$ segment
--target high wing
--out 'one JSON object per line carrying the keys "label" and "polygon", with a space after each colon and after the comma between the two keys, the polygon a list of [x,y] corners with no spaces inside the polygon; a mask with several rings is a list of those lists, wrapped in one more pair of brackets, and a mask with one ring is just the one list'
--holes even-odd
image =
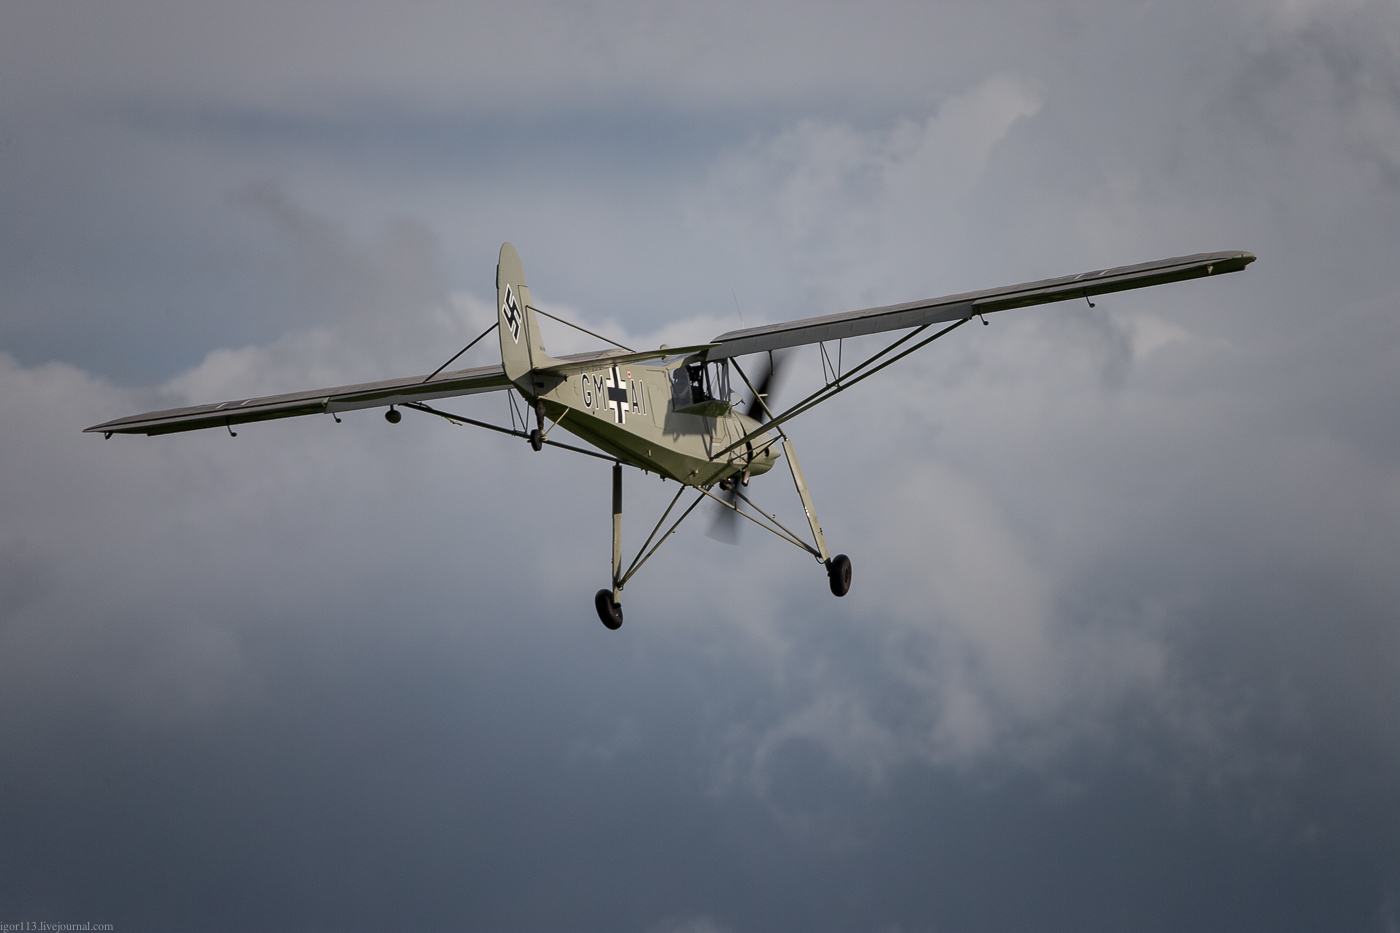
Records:
{"label": "high wing", "polygon": [[444,372],[429,380],[425,375],[184,408],[150,412],[118,419],[87,428],[85,432],[157,435],[305,415],[339,412],[500,390],[510,386],[501,365]]}
{"label": "high wing", "polygon": [[[981,314],[1238,271],[1256,259],[1252,253],[1233,251],[1194,255],[987,290],[733,331],[721,335],[706,345],[633,353],[605,350],[554,358],[540,371],[566,376],[605,361],[621,363],[700,351],[711,361],[818,342],[965,319]],[[85,432],[157,435],[305,415],[331,413],[502,390],[512,386],[501,365],[445,372],[430,377],[418,376],[139,414],[88,427]]]}
{"label": "high wing", "polygon": [[976,315],[1046,303],[1086,298],[1096,295],[1243,270],[1256,257],[1249,252],[1231,251],[1199,254],[968,293],[806,319],[727,332],[713,339],[714,346],[706,355],[710,361],[759,352],[964,319]]}
{"label": "high wing", "polygon": [[548,375],[567,376],[599,368],[600,364],[619,365],[645,362],[671,357],[682,357],[714,348],[714,343],[671,348],[665,346],[657,350],[632,352],[610,349],[580,353],[554,359],[549,365],[541,366],[535,371]]}

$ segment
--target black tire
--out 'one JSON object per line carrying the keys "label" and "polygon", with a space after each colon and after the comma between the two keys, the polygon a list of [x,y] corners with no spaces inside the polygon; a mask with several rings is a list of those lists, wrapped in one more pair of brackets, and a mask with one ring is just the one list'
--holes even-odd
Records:
{"label": "black tire", "polygon": [[849,592],[852,580],[852,564],[848,556],[839,553],[828,563],[828,573],[831,592],[838,597],[843,597]]}
{"label": "black tire", "polygon": [[611,590],[601,588],[595,596],[595,607],[602,623],[610,630],[616,630],[620,628],[623,622],[623,611],[619,603],[614,602]]}
{"label": "black tire", "polygon": [[543,438],[540,429],[536,428],[531,430],[529,434],[529,441],[532,448],[537,452],[542,450],[543,442]]}

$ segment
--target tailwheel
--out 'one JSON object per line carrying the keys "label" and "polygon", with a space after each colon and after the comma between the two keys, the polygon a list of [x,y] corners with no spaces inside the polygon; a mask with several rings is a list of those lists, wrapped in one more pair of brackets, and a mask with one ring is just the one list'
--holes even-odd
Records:
{"label": "tailwheel", "polygon": [[843,554],[838,554],[827,563],[827,567],[831,592],[838,597],[842,597],[848,593],[852,582],[852,564],[848,556]]}
{"label": "tailwheel", "polygon": [[533,450],[537,452],[542,451],[546,413],[545,406],[542,399],[537,399],[533,405],[537,420],[537,426],[529,432],[529,442]]}
{"label": "tailwheel", "polygon": [[613,598],[611,589],[600,589],[595,596],[595,606],[600,619],[609,630],[616,630],[620,628],[623,622],[623,616],[622,607]]}

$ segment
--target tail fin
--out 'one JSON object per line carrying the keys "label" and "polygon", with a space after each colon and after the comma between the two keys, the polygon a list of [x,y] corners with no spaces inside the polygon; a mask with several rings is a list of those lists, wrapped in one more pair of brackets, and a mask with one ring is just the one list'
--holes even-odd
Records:
{"label": "tail fin", "polygon": [[551,361],[544,348],[520,258],[512,245],[508,242],[502,245],[497,270],[499,336],[504,369],[506,377],[533,396],[529,373],[536,367],[546,365]]}

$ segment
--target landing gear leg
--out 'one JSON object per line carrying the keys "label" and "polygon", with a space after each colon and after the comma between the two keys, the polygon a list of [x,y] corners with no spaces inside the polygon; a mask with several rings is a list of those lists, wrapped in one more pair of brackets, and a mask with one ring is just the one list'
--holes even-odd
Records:
{"label": "landing gear leg", "polygon": [[612,575],[613,585],[611,590],[599,590],[595,597],[595,606],[601,621],[609,630],[616,630],[621,627],[623,620],[622,609],[618,601],[621,589],[622,467],[621,463],[614,463],[612,480],[613,503],[612,516]]}
{"label": "landing gear leg", "polygon": [[786,458],[807,518],[822,561],[829,566],[831,562],[831,556],[815,513],[814,507],[791,441],[784,436],[782,444]]}
{"label": "landing gear leg", "polygon": [[819,552],[819,556],[827,570],[831,592],[838,597],[846,595],[850,589],[852,574],[852,565],[849,557],[843,554],[832,556],[825,541],[823,533],[816,516],[813,504],[792,444],[784,435],[782,446]]}

